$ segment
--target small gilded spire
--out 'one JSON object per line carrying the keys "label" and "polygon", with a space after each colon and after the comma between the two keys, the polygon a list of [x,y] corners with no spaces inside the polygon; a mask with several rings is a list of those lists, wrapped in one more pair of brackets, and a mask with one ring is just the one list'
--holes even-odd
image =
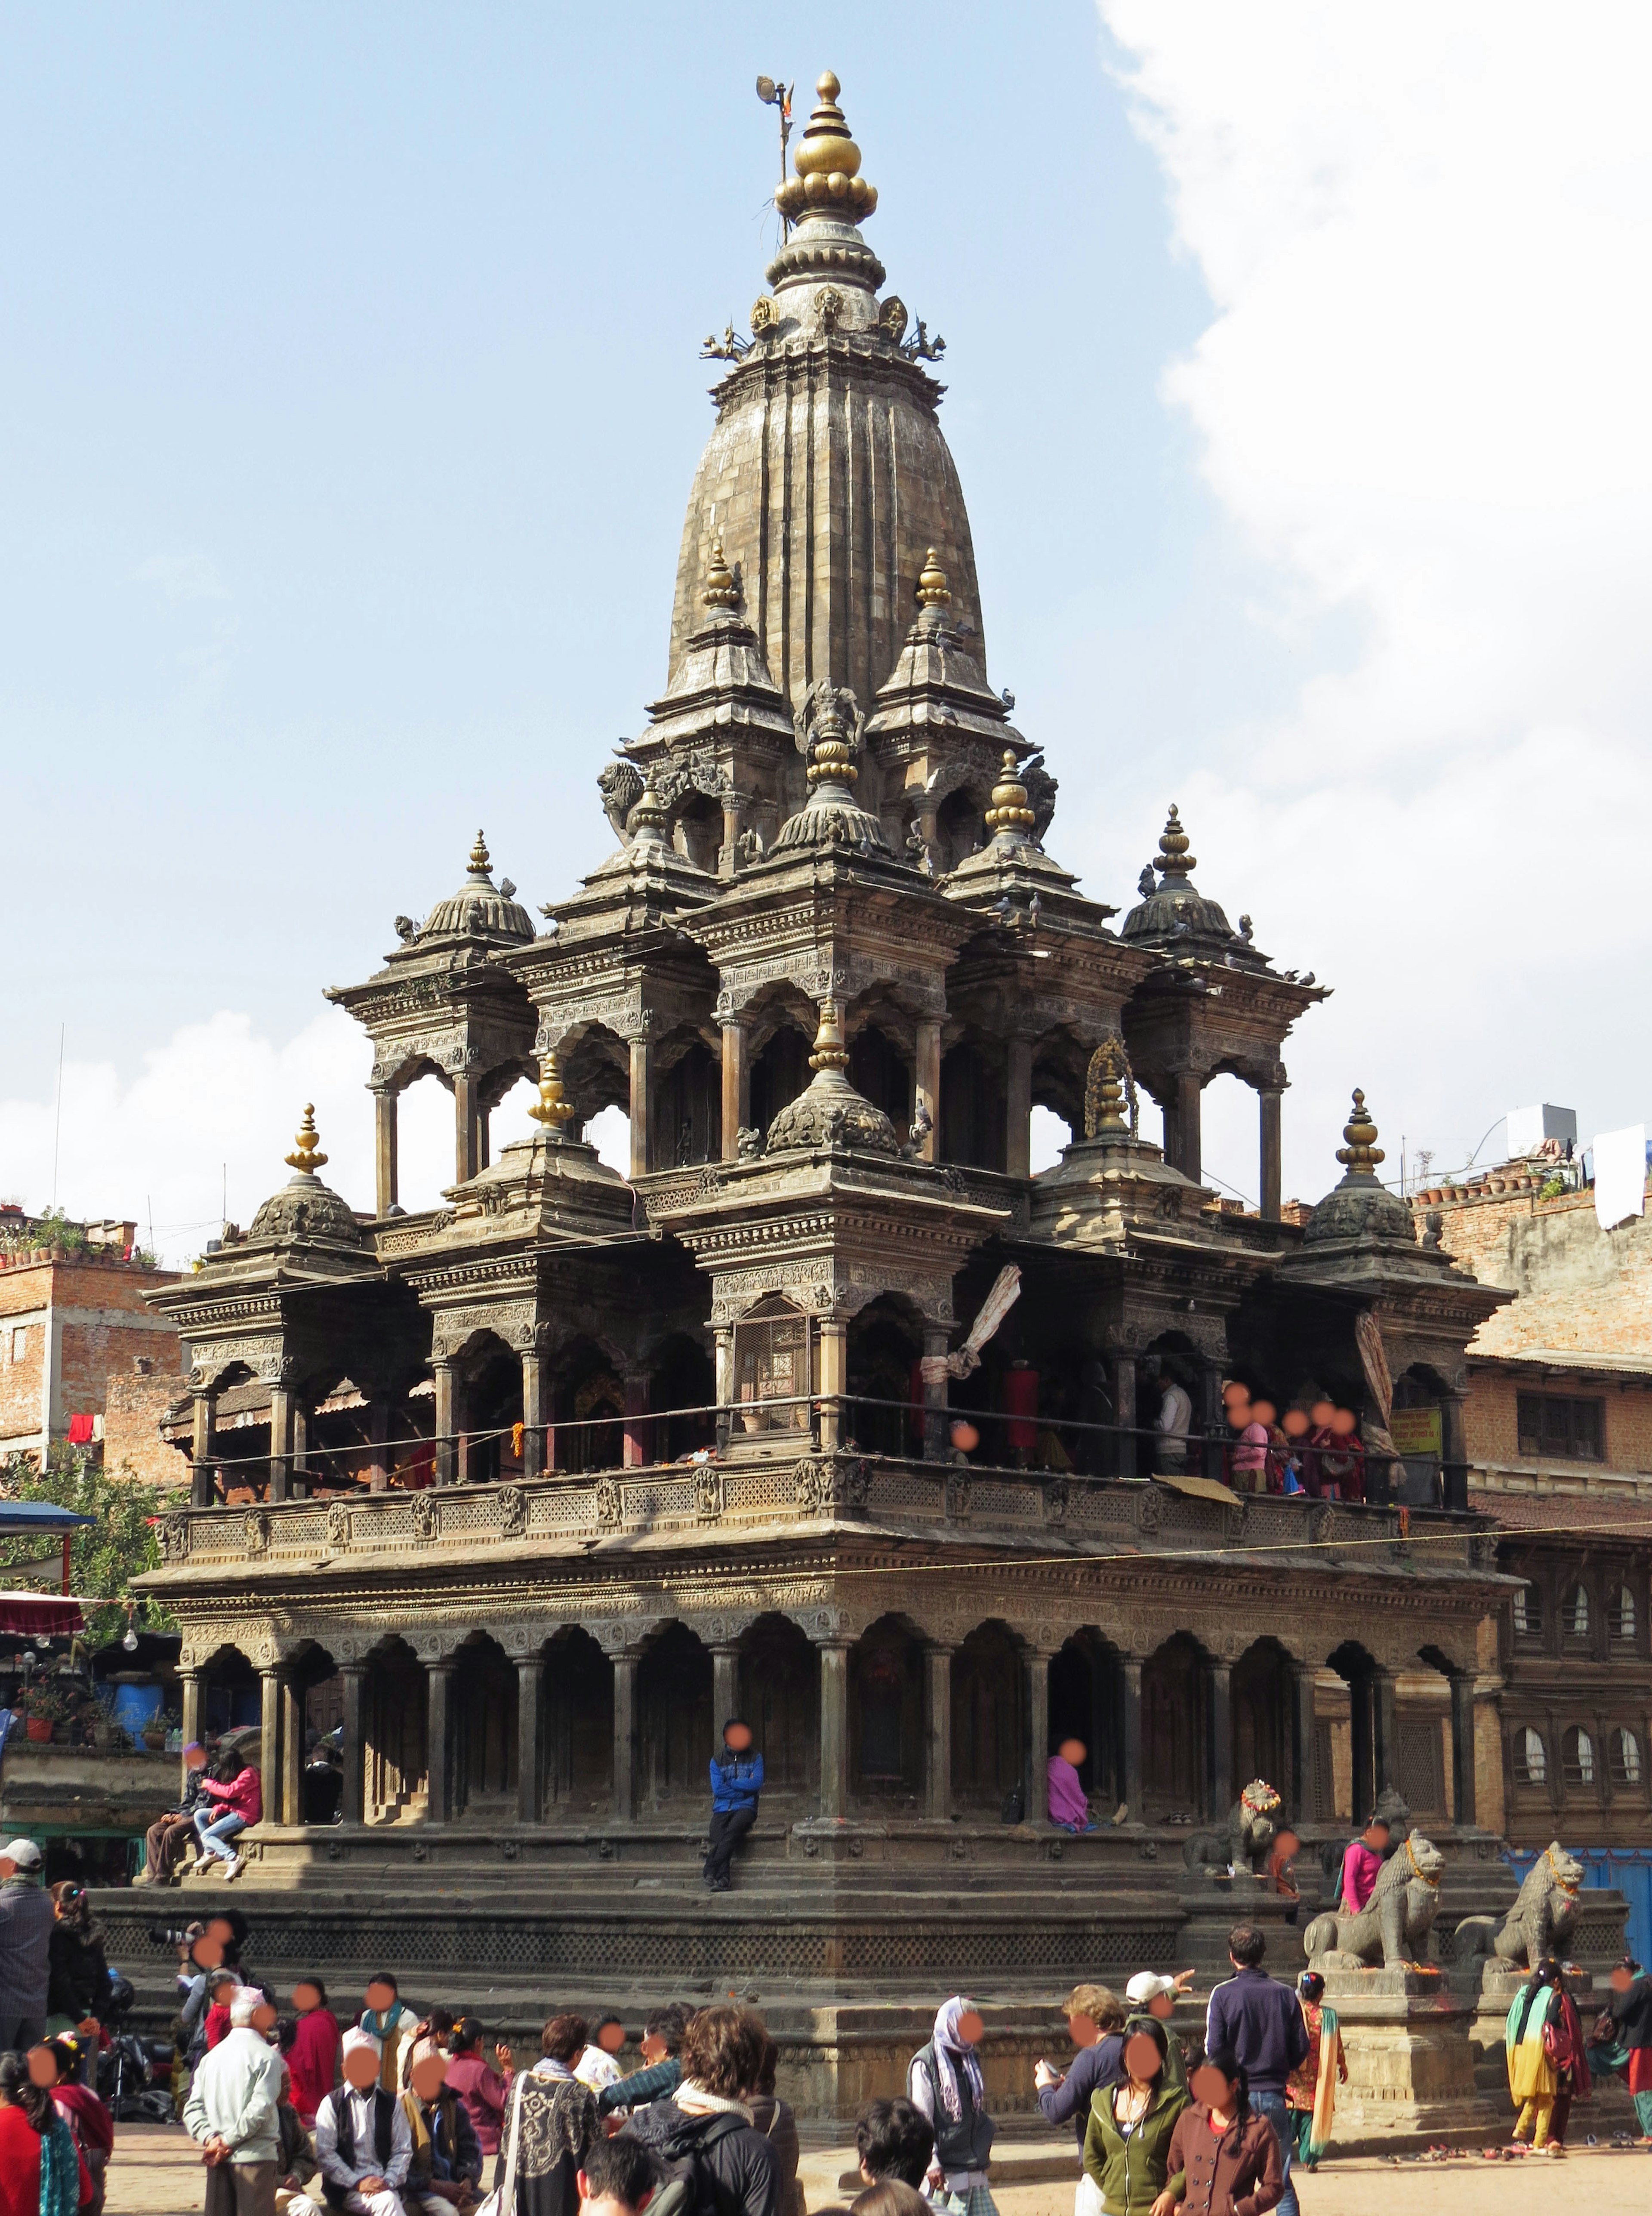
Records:
{"label": "small gilded spire", "polygon": [[817,81],[819,104],[813,112],[795,157],[795,176],[776,188],[775,204],[782,214],[795,222],[811,212],[857,221],[873,212],[877,204],[877,190],[859,175],[862,157],[838,102],[841,86],[836,74],[826,70]]}
{"label": "small gilded spire", "polygon": [[1000,779],[992,791],[992,805],[985,813],[986,824],[995,833],[1023,836],[1029,834],[1036,819],[1029,804],[1027,788],[1019,778],[1017,760],[1013,749],[1005,748],[1003,754]]}
{"label": "small gilded spire", "polygon": [[1121,1039],[1113,1033],[1102,1041],[1091,1057],[1087,1074],[1084,1108],[1084,1130],[1087,1139],[1128,1130],[1130,1127],[1125,1110],[1127,1086],[1131,1078],[1130,1066]]}
{"label": "small gilded spire", "polygon": [[941,565],[937,550],[931,546],[927,551],[918,586],[918,598],[922,606],[946,606],[952,597],[946,572]]}
{"label": "small gilded spire", "polygon": [[306,1104],[299,1130],[296,1135],[294,1149],[284,1157],[286,1163],[299,1173],[314,1175],[329,1159],[316,1145],[317,1136],[313,1104]]}
{"label": "small gilded spire", "polygon": [[471,877],[488,878],[490,872],[491,862],[483,832],[479,828],[469,858],[469,867]]}
{"label": "small gilded spire", "polygon": [[830,1070],[843,1071],[847,1066],[848,1056],[843,1042],[840,1012],[835,1001],[828,1000],[822,1004],[814,1050],[809,1059],[811,1068],[818,1072]]}
{"label": "small gilded spire", "polygon": [[1344,1165],[1349,1176],[1374,1176],[1376,1166],[1385,1160],[1385,1151],[1374,1145],[1379,1131],[1365,1105],[1365,1094],[1358,1087],[1353,1092],[1351,1117],[1342,1133],[1347,1145],[1337,1151],[1336,1160]]}
{"label": "small gilded spire", "polygon": [[1186,879],[1196,865],[1196,859],[1188,853],[1190,840],[1180,822],[1177,804],[1172,803],[1170,808],[1166,825],[1158,842],[1160,854],[1156,866],[1166,879],[1176,876]]}
{"label": "small gilded spire", "polygon": [[842,707],[838,688],[822,682],[816,695],[814,719],[809,742],[807,779],[812,790],[822,785],[838,785],[848,790],[857,781],[858,774],[849,726]]}
{"label": "small gilded spire", "polygon": [[629,816],[628,826],[632,841],[663,842],[664,831],[666,822],[666,812],[654,787],[651,772],[647,777],[642,791]]}
{"label": "small gilded spire", "polygon": [[557,1056],[552,1051],[542,1059],[538,1099],[526,1111],[530,1117],[544,1127],[547,1138],[560,1138],[566,1125],[574,1116],[575,1111],[564,1096]]}
{"label": "small gilded spire", "polygon": [[726,563],[721,537],[714,540],[710,564],[703,594],[703,605],[709,609],[724,608],[733,611],[739,607],[740,593],[732,573]]}

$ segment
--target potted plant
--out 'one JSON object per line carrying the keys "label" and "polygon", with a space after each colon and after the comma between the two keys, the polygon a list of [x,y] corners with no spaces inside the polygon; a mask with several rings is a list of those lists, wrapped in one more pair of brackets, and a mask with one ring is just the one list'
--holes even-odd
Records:
{"label": "potted plant", "polygon": [[49,1684],[33,1686],[25,1693],[22,1704],[26,1722],[26,1734],[30,1740],[38,1743],[50,1743],[56,1727],[70,1714],[70,1704],[64,1693]]}

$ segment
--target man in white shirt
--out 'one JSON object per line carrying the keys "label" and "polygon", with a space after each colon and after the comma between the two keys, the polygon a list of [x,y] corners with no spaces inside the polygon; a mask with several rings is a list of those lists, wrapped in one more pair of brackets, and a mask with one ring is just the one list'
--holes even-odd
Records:
{"label": "man in white shirt", "polygon": [[1180,1474],[1185,1468],[1192,1411],[1191,1397],[1168,1371],[1160,1378],[1161,1402],[1157,1423],[1158,1468],[1168,1474]]}
{"label": "man in white shirt", "polygon": [[[408,2118],[402,2102],[379,2084],[380,2047],[371,2035],[357,2028],[344,2034],[341,2066],[345,2083],[322,2100],[316,2113],[314,2146],[329,2206],[353,2216],[405,2216],[402,2192],[411,2162],[412,2141]],[[294,2202],[288,2216],[300,2216],[299,2203]]]}
{"label": "man in white shirt", "polygon": [[233,2188],[236,2216],[273,2216],[279,2167],[279,2112],[283,2064],[267,2035],[276,2022],[276,2010],[255,1987],[240,1987],[230,2004],[231,2028],[196,2068],[182,2117],[187,2129],[201,2145],[209,2168],[227,2166]]}

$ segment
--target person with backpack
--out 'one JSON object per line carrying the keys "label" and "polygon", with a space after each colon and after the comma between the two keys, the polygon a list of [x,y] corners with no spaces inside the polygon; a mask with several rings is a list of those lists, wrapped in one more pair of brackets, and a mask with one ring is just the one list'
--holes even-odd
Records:
{"label": "person with backpack", "polygon": [[697,2011],[685,2028],[681,2052],[683,2078],[674,2095],[635,2114],[623,2130],[654,2151],[669,2175],[651,2209],[661,2216],[783,2216],[783,2170],[773,2143],[752,2125],[748,2099],[761,2081],[768,2034],[761,2017],[748,2009],[721,2004]]}
{"label": "person with backpack", "polygon": [[782,2165],[783,2216],[807,2216],[807,2206],[803,2187],[798,2175],[801,2156],[801,2144],[794,2111],[789,2102],[777,2096],[776,2087],[780,2050],[771,2035],[765,2038],[765,2059],[754,2090],[748,2101],[753,2127],[763,2133],[773,2145]]}
{"label": "person with backpack", "polygon": [[996,2126],[984,2106],[984,2082],[977,2048],[986,2026],[969,1998],[955,1995],[937,2011],[930,2041],[913,2057],[907,2071],[907,2097],[930,2124],[936,2140],[928,2177],[932,2188],[943,2188],[954,2216],[998,2216],[988,2183],[988,2163]]}

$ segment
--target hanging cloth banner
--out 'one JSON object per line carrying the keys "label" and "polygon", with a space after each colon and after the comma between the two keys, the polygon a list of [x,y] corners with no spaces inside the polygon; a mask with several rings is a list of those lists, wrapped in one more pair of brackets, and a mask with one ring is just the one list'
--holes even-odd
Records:
{"label": "hanging cloth banner", "polygon": [[1643,1216],[1646,1173],[1646,1128],[1643,1123],[1618,1131],[1596,1135],[1593,1144],[1595,1210],[1600,1228],[1608,1231],[1626,1219]]}
{"label": "hanging cloth banner", "polygon": [[980,1364],[980,1350],[990,1341],[1019,1296],[1021,1286],[1020,1267],[1011,1265],[1003,1268],[971,1327],[963,1344],[950,1354],[922,1357],[920,1363],[920,1374],[925,1385],[940,1384],[950,1378],[962,1379],[971,1376]]}
{"label": "hanging cloth banner", "polygon": [[1390,1429],[1392,1412],[1393,1386],[1379,1327],[1373,1311],[1362,1310],[1355,1319],[1354,1333],[1367,1385],[1378,1407],[1380,1421],[1366,1421],[1363,1439],[1368,1451],[1389,1459],[1388,1474],[1391,1480],[1400,1458]]}

